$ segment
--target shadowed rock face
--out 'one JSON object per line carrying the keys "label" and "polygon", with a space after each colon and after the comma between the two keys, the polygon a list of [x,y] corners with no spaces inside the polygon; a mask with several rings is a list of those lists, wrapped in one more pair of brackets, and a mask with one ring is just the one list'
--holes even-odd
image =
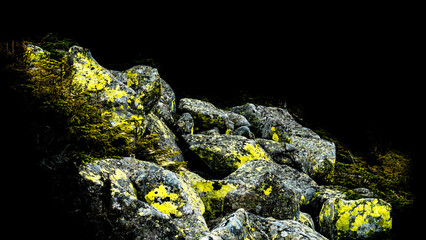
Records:
{"label": "shadowed rock face", "polygon": [[[111,127],[120,126],[122,133],[130,134],[129,143],[149,134],[157,136],[156,148],[175,153],[156,156],[155,163],[128,157],[107,158],[81,164],[78,169],[81,191],[87,193],[88,217],[107,222],[112,229],[107,237],[129,239],[290,239],[298,238],[311,239],[325,239],[322,234],[332,239],[351,238],[360,239],[387,236],[392,226],[391,206],[380,199],[370,198],[347,200],[343,190],[330,186],[319,186],[314,179],[321,179],[334,170],[335,148],[333,143],[320,138],[315,132],[297,123],[286,109],[250,104],[234,107],[230,112],[217,108],[213,104],[195,99],[180,99],[178,108],[173,90],[160,76],[156,69],[148,66],[136,66],[122,72],[105,69],[96,62],[88,50],[75,46],[70,49],[66,56],[73,66],[73,86],[77,93],[95,98],[101,106],[101,115],[110,121]],[[44,50],[31,46],[32,62],[49,56]],[[192,169],[176,164],[190,162],[199,167]],[[306,213],[301,213],[300,208],[307,209]],[[318,225],[311,220],[318,219]],[[177,167],[166,169],[172,165]]]}

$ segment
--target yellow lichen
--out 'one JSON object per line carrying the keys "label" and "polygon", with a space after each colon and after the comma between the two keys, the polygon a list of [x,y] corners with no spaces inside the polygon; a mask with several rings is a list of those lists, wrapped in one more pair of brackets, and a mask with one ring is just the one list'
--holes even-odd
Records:
{"label": "yellow lichen", "polygon": [[263,149],[261,148],[259,144],[255,144],[255,146],[251,145],[253,144],[246,143],[243,149],[247,151],[248,153],[243,155],[240,153],[234,153],[236,154],[239,161],[234,163],[234,167],[237,169],[238,168],[245,163],[252,160],[257,159],[262,159],[268,161],[269,159],[267,155]]}
{"label": "yellow lichen", "polygon": [[265,190],[264,191],[265,196],[266,195],[270,195],[270,194],[272,190],[272,186],[270,186],[270,187]]}
{"label": "yellow lichen", "polygon": [[324,205],[319,218],[320,224],[324,222],[325,218],[330,219],[334,219],[334,211],[337,210],[336,221],[336,230],[343,232],[351,231],[356,232],[360,231],[360,228],[365,229],[365,226],[371,221],[378,223],[382,229],[386,230],[392,228],[392,220],[390,214],[391,208],[389,205],[385,205],[377,199],[371,201],[363,199],[355,201],[347,201],[336,199],[331,202],[332,205],[326,204]]}
{"label": "yellow lichen", "polygon": [[[154,207],[161,212],[166,214],[170,216],[172,214],[176,216],[177,217],[182,217],[182,213],[177,209],[181,206],[176,204],[179,204],[177,203],[179,198],[178,194],[172,193],[168,193],[168,190],[163,186],[165,185],[160,185],[160,186],[154,189],[147,194],[145,196],[145,200]],[[160,199],[159,201],[156,199]]]}
{"label": "yellow lichen", "polygon": [[[200,196],[204,204],[206,210],[214,217],[216,212],[223,211],[223,206],[225,197],[229,192],[238,188],[238,185],[230,184],[222,184],[217,182],[211,181],[200,181],[193,184],[193,187]],[[212,202],[213,198],[217,203],[217,201],[221,202],[221,209],[214,209]],[[218,189],[215,190],[215,184]]]}
{"label": "yellow lichen", "polygon": [[179,180],[182,186],[184,192],[186,192],[188,196],[188,200],[192,208],[200,211],[201,214],[204,214],[205,210],[205,207],[202,201],[199,196],[198,196],[196,191],[192,188],[192,186],[183,179],[181,178],[179,178]]}
{"label": "yellow lichen", "polygon": [[128,78],[127,85],[128,87],[132,87],[133,85],[138,86],[139,84],[139,82],[137,78],[137,73],[131,70],[127,70],[129,71],[126,71],[126,73],[128,77],[127,80]]}
{"label": "yellow lichen", "polygon": [[111,77],[108,71],[98,64],[96,61],[80,52],[78,52],[76,58],[77,56],[78,61],[74,62],[74,67],[76,71],[75,78],[74,76],[73,82],[80,90],[90,92],[97,92],[103,90],[111,81]]}
{"label": "yellow lichen", "polygon": [[273,132],[272,136],[272,140],[279,142],[279,138],[278,134],[275,133],[276,129],[274,125],[272,128],[271,126],[271,131]]}
{"label": "yellow lichen", "polygon": [[92,182],[97,184],[99,185],[103,185],[102,181],[101,180],[101,176],[98,174],[96,174],[90,171],[82,170],[81,172],[80,170],[80,175],[81,175],[86,179],[92,181]]}
{"label": "yellow lichen", "polygon": [[273,140],[278,142],[279,140],[279,138],[277,134],[275,133],[274,132],[272,136],[272,140]]}

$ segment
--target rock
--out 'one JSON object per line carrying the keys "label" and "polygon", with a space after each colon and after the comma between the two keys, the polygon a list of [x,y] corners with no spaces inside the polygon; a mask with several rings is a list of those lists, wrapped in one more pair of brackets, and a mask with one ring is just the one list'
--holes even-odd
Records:
{"label": "rock", "polygon": [[244,164],[235,171],[225,178],[225,180],[240,180],[248,184],[254,185],[262,176],[269,173],[274,175],[279,179],[279,183],[287,188],[291,189],[296,192],[299,199],[299,204],[304,205],[314,198],[318,191],[318,184],[307,175],[296,170],[288,166],[284,165],[280,165],[272,161],[258,160],[254,160]]}
{"label": "rock", "polygon": [[173,126],[175,121],[173,116],[176,112],[176,99],[175,94],[173,90],[169,84],[164,80],[160,78],[160,80],[162,88],[162,93],[160,98],[158,102],[154,107],[152,111],[164,122],[169,126]]}
{"label": "rock", "polygon": [[243,136],[249,139],[255,139],[255,135],[253,134],[248,126],[242,126],[236,129],[231,133],[234,135],[238,135]]}
{"label": "rock", "polygon": [[300,212],[299,218],[299,222],[309,227],[314,230],[315,230],[315,226],[314,222],[312,218],[308,213]]}
{"label": "rock", "polygon": [[[246,117],[252,125],[254,133],[261,138],[268,139],[278,142],[282,142],[291,143],[297,151],[293,152],[289,159],[283,158],[283,154],[278,154],[278,162],[288,163],[293,166],[306,173],[311,177],[320,178],[326,177],[334,169],[335,157],[336,156],[334,143],[322,139],[313,131],[297,123],[287,110],[274,107],[267,107],[248,103],[244,105],[232,108],[231,111],[242,115]],[[280,147],[276,145],[271,145],[275,153],[278,153],[276,149]]]}
{"label": "rock", "polygon": [[308,211],[311,215],[316,217],[319,216],[321,210],[323,206],[323,205],[327,200],[337,198],[345,199],[348,197],[345,193],[345,189],[341,187],[337,186],[319,186],[314,190],[316,191],[314,197],[310,199],[311,200],[305,202],[304,210]]}
{"label": "rock", "polygon": [[155,134],[159,140],[155,142],[154,148],[157,150],[163,150],[161,155],[152,156],[152,161],[155,162],[161,166],[166,167],[184,162],[184,158],[181,150],[176,143],[177,139],[173,132],[167,127],[167,125],[154,114],[151,113],[146,116],[148,123],[146,133],[149,134]]}
{"label": "rock", "polygon": [[34,63],[40,62],[42,60],[47,59],[51,56],[50,52],[46,51],[40,47],[35,45],[29,44],[28,43],[26,50],[27,58],[28,56],[29,67],[32,71],[36,67]]}
{"label": "rock", "polygon": [[368,198],[356,200],[343,200],[339,198],[334,198],[328,200],[324,203],[319,216],[319,226],[320,232],[332,239],[368,239],[375,238],[379,239],[387,236],[392,226],[391,209],[391,205],[379,199]]}
{"label": "rock", "polygon": [[212,230],[210,234],[201,238],[201,240],[232,239],[238,240],[253,239],[327,239],[307,226],[293,220],[277,220],[270,218],[264,218],[247,212],[243,209],[239,209],[235,213],[231,214],[222,220],[222,221],[216,228]]}
{"label": "rock", "polygon": [[206,210],[204,216],[207,219],[214,219],[218,217],[224,216],[225,210],[224,208],[225,204],[225,199],[231,191],[235,191],[239,188],[244,188],[244,183],[240,181],[228,180],[205,180],[197,181],[192,185],[194,189],[198,194],[202,200],[204,204]]}
{"label": "rock", "polygon": [[187,98],[184,98],[180,100],[178,108],[183,113],[187,112],[191,114],[194,119],[195,123],[195,130],[196,132],[209,129],[216,127],[224,133],[234,129],[234,127],[249,126],[250,124],[244,116],[216,108],[213,104],[206,102],[200,100]]}
{"label": "rock", "polygon": [[294,156],[296,150],[293,145],[283,142],[278,142],[273,140],[269,140],[261,138],[257,138],[256,141],[271,157],[274,161],[280,164],[284,164],[297,168],[299,164],[298,165],[295,161]]}
{"label": "rock", "polygon": [[215,128],[208,130],[199,132],[199,134],[206,135],[221,135],[220,131],[216,126]]}
{"label": "rock", "polygon": [[265,173],[258,178],[256,182],[250,184],[246,184],[227,195],[224,204],[224,210],[231,209],[233,212],[239,208],[243,208],[247,211],[263,217],[272,217],[276,219],[284,219],[299,220],[300,209],[299,196],[295,191],[291,189],[286,185],[281,183],[279,178],[271,173]]}
{"label": "rock", "polygon": [[318,138],[307,138],[296,136],[291,136],[290,138],[292,145],[294,145],[297,151],[293,153],[294,162],[298,166],[297,168],[306,173],[310,176],[314,178],[321,178],[325,177],[334,170],[335,160],[336,156],[335,147],[334,143]]}
{"label": "rock", "polygon": [[144,133],[146,125],[145,115],[156,105],[160,98],[162,90],[160,78],[157,70],[148,66],[136,66],[123,72],[112,72],[100,66],[92,56],[89,50],[76,46],[74,46],[69,49],[68,58],[74,69],[73,83],[76,91],[80,94],[85,94],[96,98],[102,106],[102,116],[110,121],[112,126],[121,128],[126,133],[135,133],[140,136]]}
{"label": "rock", "polygon": [[259,178],[254,184],[246,184],[242,181],[234,180],[208,180],[198,181],[192,185],[203,201],[206,208],[205,215],[206,219],[214,219],[218,217],[222,217],[239,209],[243,208],[247,211],[265,217],[273,217],[279,219],[288,219],[299,220],[299,199],[295,192],[284,185],[280,184],[278,178],[270,173],[266,173]]}
{"label": "rock", "polygon": [[352,189],[352,190],[354,193],[359,195],[363,197],[364,198],[374,198],[375,196],[374,192],[367,188],[354,188],[356,189]]}
{"label": "rock", "polygon": [[181,135],[189,134],[193,134],[194,128],[194,120],[190,114],[188,113],[184,113],[179,119],[176,124],[177,130]]}
{"label": "rock", "polygon": [[288,111],[284,109],[275,107],[267,107],[248,103],[242,106],[232,107],[231,112],[243,115],[252,125],[254,129],[255,134],[261,138],[270,139],[281,142],[289,142],[289,136],[294,135],[306,137],[319,137],[316,133],[309,129],[304,127],[295,121]]}
{"label": "rock", "polygon": [[80,167],[79,172],[92,197],[92,206],[101,216],[107,214],[108,221],[113,227],[112,238],[153,239],[188,239],[197,238],[209,232],[203,217],[204,205],[196,193],[182,177],[162,168],[155,164],[130,158],[121,159],[106,159],[97,161],[92,164],[85,164]]}
{"label": "rock", "polygon": [[257,159],[269,160],[267,153],[254,141],[241,136],[225,135],[211,135],[193,134],[183,136],[186,141],[189,145],[189,149],[197,154],[200,158],[209,168],[213,172],[220,175],[226,175],[236,170],[244,163]]}

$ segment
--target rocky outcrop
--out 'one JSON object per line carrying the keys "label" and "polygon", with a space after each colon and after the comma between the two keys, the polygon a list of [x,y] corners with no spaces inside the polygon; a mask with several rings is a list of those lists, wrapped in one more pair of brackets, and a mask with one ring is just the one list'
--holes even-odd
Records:
{"label": "rocky outcrop", "polygon": [[[296,122],[287,110],[275,107],[268,107],[251,104],[244,104],[246,105],[234,107],[231,111],[245,116],[253,126],[253,132],[259,137],[272,140],[278,142],[283,142],[292,144],[298,151],[294,152],[291,157],[293,166],[313,177],[322,177],[326,175],[334,169],[335,157],[335,147],[333,143],[322,139],[314,132],[310,129],[303,126]],[[281,146],[277,148],[283,149]]]}
{"label": "rocky outcrop", "polygon": [[[112,128],[118,126],[131,144],[148,135],[155,136],[155,149],[171,153],[139,160],[132,157],[109,158],[81,164],[78,170],[82,188],[91,198],[87,200],[91,212],[88,216],[104,219],[112,229],[108,238],[117,239],[320,239],[374,238],[386,236],[392,227],[391,206],[382,200],[373,198],[348,200],[344,189],[332,186],[319,186],[316,181],[325,177],[334,170],[335,156],[335,147],[333,143],[323,139],[313,131],[299,124],[286,109],[250,104],[233,107],[229,112],[204,101],[187,98],[180,99],[178,107],[173,89],[159,75],[157,69],[147,66],[136,66],[122,72],[105,69],[96,62],[88,50],[80,47],[72,47],[66,55],[74,70],[73,83],[76,93],[94,98],[101,107],[102,117],[108,120]],[[41,49],[33,46],[33,62],[49,55]]]}
{"label": "rocky outcrop", "polygon": [[254,141],[241,136],[225,135],[216,135],[192,134],[183,136],[186,141],[189,145],[189,149],[197,154],[204,163],[208,166],[210,170],[217,174],[226,175],[231,173],[236,170],[242,165],[247,162],[256,159],[260,159],[269,160],[267,153]]}

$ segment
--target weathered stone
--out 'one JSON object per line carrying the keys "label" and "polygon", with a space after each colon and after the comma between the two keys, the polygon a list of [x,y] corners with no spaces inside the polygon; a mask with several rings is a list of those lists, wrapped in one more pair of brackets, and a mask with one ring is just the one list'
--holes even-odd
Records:
{"label": "weathered stone", "polygon": [[221,135],[220,131],[216,126],[215,128],[199,132],[199,134],[206,135]]}
{"label": "weathered stone", "polygon": [[236,129],[231,133],[234,135],[238,135],[243,136],[249,139],[255,139],[255,135],[251,132],[249,127],[247,126],[242,126]]}
{"label": "weathered stone", "polygon": [[244,105],[232,108],[231,111],[242,115],[246,117],[252,125],[254,133],[261,138],[275,140],[273,141],[290,143],[294,146],[296,150],[288,160],[280,156],[278,162],[282,159],[285,164],[289,163],[293,166],[306,173],[311,177],[322,178],[334,170],[335,158],[335,147],[334,143],[322,139],[314,132],[310,129],[304,127],[295,121],[288,111],[284,109],[273,107],[267,107],[248,103]]}
{"label": "weathered stone", "polygon": [[188,239],[197,238],[208,233],[208,229],[203,217],[204,205],[196,193],[182,177],[162,168],[155,164],[130,158],[112,159],[99,160],[92,164],[85,164],[80,167],[79,172],[87,186],[88,191],[92,194],[94,203],[92,207],[97,208],[99,212],[106,211],[107,216],[114,229],[113,235],[117,237],[151,239]]}
{"label": "weathered stone", "polygon": [[234,172],[224,179],[231,180],[239,180],[243,181],[247,184],[255,184],[261,176],[268,173],[272,174],[278,178],[281,184],[296,192],[300,200],[300,204],[304,205],[314,198],[318,190],[318,184],[307,175],[296,170],[286,165],[280,165],[272,161],[258,160],[254,160],[244,164]]}
{"label": "weathered stone", "polygon": [[294,154],[296,150],[293,145],[283,142],[277,142],[277,141],[260,138],[259,137],[256,141],[271,157],[275,162],[280,164],[284,164],[297,168],[298,163],[295,163]]}
{"label": "weathered stone", "polygon": [[317,137],[318,135],[311,130],[304,127],[295,121],[288,111],[284,109],[275,107],[267,107],[248,103],[241,106],[233,107],[230,111],[243,115],[251,123],[253,128],[256,135],[262,138],[275,140],[281,142],[289,142],[289,136],[294,135],[306,137]]}
{"label": "weathered stone", "polygon": [[297,166],[297,168],[306,173],[312,177],[324,177],[334,170],[335,160],[336,156],[335,147],[334,143],[318,138],[306,138],[292,135],[290,138],[292,144],[298,150],[293,153],[294,162]]}
{"label": "weathered stone", "polygon": [[193,134],[194,128],[194,121],[192,117],[189,113],[184,113],[179,119],[176,124],[177,130],[181,135],[188,134]]}
{"label": "weathered stone", "polygon": [[312,218],[308,213],[300,212],[299,218],[299,222],[309,227],[314,230],[315,230],[315,226],[314,222]]}
{"label": "weathered stone", "polygon": [[269,158],[265,151],[254,141],[241,136],[225,135],[211,135],[193,134],[183,136],[186,141],[189,145],[189,149],[197,154],[204,163],[215,173],[223,175],[229,174],[239,168],[243,163],[257,159],[269,160]]}
{"label": "weathered stone", "polygon": [[173,90],[169,84],[164,80],[160,78],[160,80],[162,88],[162,93],[160,98],[158,102],[154,107],[152,111],[164,122],[169,126],[174,126],[172,125],[176,122],[173,116],[176,112],[176,99],[175,94]]}
{"label": "weathered stone", "polygon": [[112,127],[120,127],[126,133],[135,133],[139,136],[143,134],[146,126],[146,121],[145,116],[157,103],[161,96],[162,90],[159,74],[157,70],[148,66],[136,66],[123,72],[112,72],[100,66],[92,56],[89,50],[76,46],[74,46],[69,49],[68,58],[72,64],[74,71],[73,79],[72,81],[76,92],[80,94],[85,94],[96,98],[102,106],[102,116],[110,121]]}
{"label": "weathered stone", "polygon": [[187,112],[191,114],[194,119],[195,123],[195,131],[198,132],[204,130],[211,129],[215,127],[219,128],[223,133],[234,129],[234,127],[245,126],[250,125],[245,117],[231,112],[226,111],[216,108],[213,104],[206,102],[200,100],[187,98],[182,98],[179,103],[179,110],[182,112]]}
{"label": "weathered stone", "polygon": [[272,218],[264,218],[247,212],[243,209],[239,209],[222,220],[222,221],[216,228],[212,230],[210,234],[201,238],[201,240],[232,239],[238,240],[255,239],[319,239],[323,240],[327,239],[312,229],[294,220],[276,220]]}
{"label": "weathered stone", "polygon": [[314,197],[304,204],[305,206],[304,210],[305,209],[314,216],[319,216],[319,214],[321,210],[323,205],[327,200],[337,198],[346,199],[346,196],[347,197],[343,188],[336,186],[317,186],[319,187],[315,188],[315,193]]}
{"label": "weathered stone", "polygon": [[166,167],[180,163],[184,162],[184,158],[181,150],[176,143],[177,139],[173,132],[169,129],[167,125],[154,114],[151,113],[146,116],[148,123],[146,134],[155,134],[158,140],[155,143],[155,149],[163,150],[164,154],[160,155],[155,155],[152,160],[161,166]]}
{"label": "weathered stone", "polygon": [[239,180],[204,180],[196,182],[192,185],[203,201],[206,208],[205,215],[206,219],[213,219],[224,216],[235,211],[240,208],[243,208],[247,211],[265,217],[273,217],[277,219],[286,219],[299,220],[299,199],[297,194],[292,190],[283,185],[281,185],[277,177],[269,173],[265,173],[253,184],[247,184]]}
{"label": "weathered stone", "polygon": [[192,185],[195,190],[203,201],[206,210],[204,215],[207,220],[212,219],[223,216],[226,214],[224,207],[225,205],[225,199],[230,192],[235,191],[240,188],[244,188],[244,183],[240,181],[230,180],[200,180],[202,181],[197,181]]}
{"label": "weathered stone", "polygon": [[379,199],[368,198],[356,200],[343,200],[338,198],[328,200],[324,203],[319,216],[319,226],[320,232],[332,239],[361,239],[382,238],[387,236],[392,226],[391,209],[391,205]]}
{"label": "weathered stone", "polygon": [[225,210],[230,209],[234,211],[239,208],[243,208],[247,211],[264,217],[272,217],[276,219],[284,219],[299,220],[300,209],[299,196],[295,191],[291,189],[286,185],[282,183],[278,177],[271,173],[265,173],[258,178],[256,182],[249,184],[245,184],[243,188],[238,188],[226,196],[224,207]]}

